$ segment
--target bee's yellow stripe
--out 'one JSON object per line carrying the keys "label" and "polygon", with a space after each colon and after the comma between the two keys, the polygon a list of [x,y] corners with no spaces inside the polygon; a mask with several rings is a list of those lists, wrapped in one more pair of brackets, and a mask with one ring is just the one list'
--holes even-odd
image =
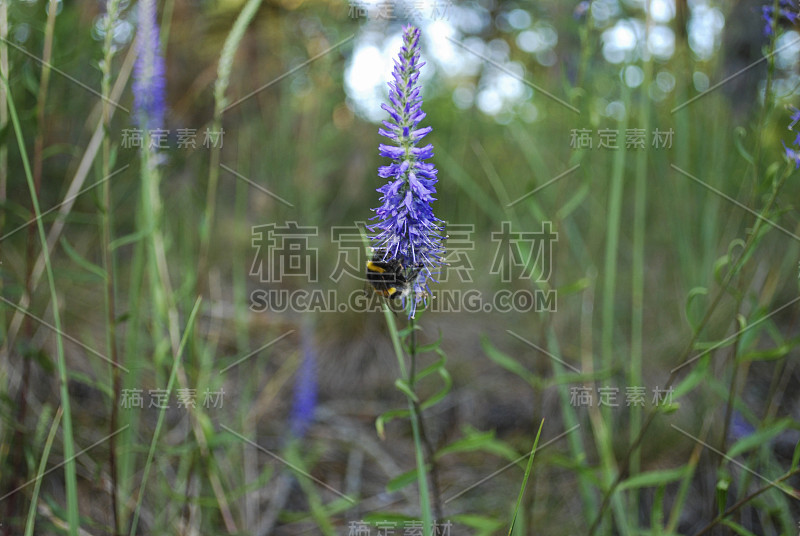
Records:
{"label": "bee's yellow stripe", "polygon": [[394,287],[391,287],[386,291],[390,297],[396,293],[397,291],[398,290]]}
{"label": "bee's yellow stripe", "polygon": [[377,265],[371,261],[367,261],[367,270],[379,273],[384,273],[385,269]]}

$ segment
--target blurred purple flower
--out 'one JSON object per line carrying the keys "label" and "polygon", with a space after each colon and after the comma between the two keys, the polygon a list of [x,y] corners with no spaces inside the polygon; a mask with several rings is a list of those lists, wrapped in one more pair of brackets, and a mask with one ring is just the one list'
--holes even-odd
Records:
{"label": "blurred purple flower", "polygon": [[734,410],[731,421],[730,430],[729,434],[734,441],[742,439],[753,434],[756,430],[744,417],[740,412]]}
{"label": "blurred purple flower", "polygon": [[[792,146],[787,147],[783,141],[781,142],[783,146],[785,155],[789,160],[794,162],[796,169],[800,167],[800,132],[798,132],[793,142]],[[800,109],[793,106],[788,106],[792,113],[790,116],[791,123],[787,126],[788,130],[793,131],[795,126],[800,120]]]}
{"label": "blurred purple flower", "polygon": [[796,169],[800,168],[800,152],[796,149],[792,147],[787,147],[782,140],[782,144],[784,148],[784,153],[787,158],[795,163],[795,167]]}
{"label": "blurred purple flower", "polygon": [[391,118],[383,122],[384,128],[379,129],[379,133],[391,141],[391,145],[379,144],[379,155],[391,159],[392,163],[379,168],[378,175],[389,181],[376,191],[382,193],[381,206],[374,210],[379,223],[368,226],[370,231],[378,233],[372,238],[377,248],[386,248],[386,258],[398,259],[406,268],[421,265],[420,272],[414,283],[409,314],[413,318],[417,305],[425,302],[429,288],[428,281],[443,262],[442,221],[435,217],[431,206],[436,192],[437,174],[434,164],[424,162],[433,156],[432,144],[418,147],[419,142],[431,131],[432,127],[417,128],[425,117],[418,81],[420,69],[425,63],[420,63],[419,29],[409,25],[403,28],[403,45],[394,63],[393,81],[389,83],[389,104],[381,105]]}
{"label": "blurred purple flower", "polygon": [[[793,0],[779,0],[778,17],[778,23],[782,19],[787,21],[793,25],[797,23],[800,14]],[[765,24],[763,32],[765,37],[771,36],[774,17],[774,8],[772,2],[767,5],[762,6],[762,18]]]}
{"label": "blurred purple flower", "polygon": [[792,111],[790,116],[791,122],[788,127],[789,130],[793,130],[795,125],[800,121],[800,109],[793,106],[788,106]]}
{"label": "blurred purple flower", "polygon": [[152,130],[164,127],[165,105],[165,62],[160,53],[160,36],[156,10],[156,0],[140,0],[139,5],[136,56],[134,71],[133,91],[134,97],[134,120],[139,127],[145,130]]}
{"label": "blurred purple flower", "polygon": [[301,364],[296,374],[293,396],[293,403],[290,418],[290,427],[292,435],[297,438],[302,438],[305,434],[313,421],[317,402],[316,354],[310,329],[302,329],[302,349],[303,355]]}
{"label": "blurred purple flower", "polygon": [[573,12],[573,19],[580,21],[584,19],[588,13],[591,7],[591,2],[585,0],[578,3]]}

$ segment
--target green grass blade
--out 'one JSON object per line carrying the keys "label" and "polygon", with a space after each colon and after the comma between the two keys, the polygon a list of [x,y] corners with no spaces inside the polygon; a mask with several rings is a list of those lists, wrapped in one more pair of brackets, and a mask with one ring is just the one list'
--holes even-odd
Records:
{"label": "green grass blade", "polygon": [[76,464],[74,458],[74,445],[71,412],[68,388],[68,378],[63,343],[60,311],[50,256],[39,203],[19,120],[8,80],[2,80],[7,90],[6,94],[9,112],[15,133],[32,201],[47,276],[56,335],[58,373],[59,371],[61,405],[63,409],[63,430],[64,458],[69,461],[64,464],[67,506],[67,519],[70,536],[77,536],[79,525],[79,512],[77,491]]}
{"label": "green grass blade", "polygon": [[531,473],[532,465],[540,437],[541,432],[543,427],[544,419],[542,419],[530,454],[525,472],[513,515],[507,536],[511,536],[518,514],[521,503],[530,473]]}
{"label": "green grass blade", "polygon": [[[165,414],[166,406],[161,406],[152,440],[149,448],[141,483],[131,525],[130,536],[135,536],[142,501],[150,466],[152,462],[155,448],[163,422]],[[179,346],[177,355],[174,358],[173,364],[167,386],[167,398],[171,395],[173,386],[176,379],[178,367],[188,336],[191,332],[194,325],[195,318],[201,304],[202,298],[198,297],[191,312]]]}
{"label": "green grass blade", "polygon": [[31,499],[25,531],[25,536],[33,536],[33,530],[35,522],[36,507],[38,503],[38,497],[42,480],[49,455],[62,415],[62,410],[60,407],[55,416],[45,443],[37,474]]}

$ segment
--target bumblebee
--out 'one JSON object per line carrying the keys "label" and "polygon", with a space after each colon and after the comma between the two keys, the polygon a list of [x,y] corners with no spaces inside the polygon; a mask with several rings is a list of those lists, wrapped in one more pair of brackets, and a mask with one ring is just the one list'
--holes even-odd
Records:
{"label": "bumblebee", "polygon": [[374,250],[373,258],[366,265],[366,279],[372,287],[375,292],[391,300],[408,297],[413,291],[413,285],[424,265],[419,263],[410,268],[405,268],[400,260],[396,258],[385,259],[386,252],[383,248]]}

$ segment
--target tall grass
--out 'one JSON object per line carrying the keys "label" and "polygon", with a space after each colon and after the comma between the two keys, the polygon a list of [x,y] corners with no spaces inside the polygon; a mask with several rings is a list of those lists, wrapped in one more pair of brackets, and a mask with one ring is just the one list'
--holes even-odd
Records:
{"label": "tall grass", "polygon": [[63,420],[63,443],[65,463],[64,470],[66,489],[66,513],[70,536],[77,536],[79,529],[78,493],[77,486],[74,439],[71,407],[68,386],[68,375],[62,335],[61,315],[47,240],[44,230],[36,187],[25,147],[25,142],[8,79],[2,81],[6,88],[10,117],[18,146],[33,208],[46,271],[56,339],[56,358],[60,387],[59,387]]}
{"label": "tall grass", "polygon": [[[112,220],[111,181],[105,180],[102,185],[100,217],[103,253],[102,258],[104,276],[106,320],[106,351],[113,365],[120,365],[117,342],[116,281],[116,269],[112,249],[113,238],[112,233],[113,224]],[[103,58],[100,65],[102,76],[101,84],[102,104],[102,126],[106,134],[103,138],[101,161],[101,173],[103,179],[110,176],[112,166],[111,141],[108,135],[110,128],[111,65],[114,54],[114,34],[118,19],[119,1],[112,0],[107,3],[105,32],[103,46]],[[119,488],[117,463],[118,457],[117,438],[113,436],[110,440],[109,457],[109,466],[111,474],[111,500],[115,534],[122,534],[118,493]],[[121,372],[119,366],[113,366],[111,371],[113,390],[110,423],[110,433],[115,434],[119,422],[119,409],[122,386]]]}
{"label": "tall grass", "polygon": [[[441,282],[444,290],[558,290],[558,311],[503,314],[425,312],[407,325],[403,313],[308,312],[256,314],[247,307],[253,287],[308,290],[317,283],[296,280],[266,283],[250,276],[252,226],[290,221],[317,228],[320,286],[347,293],[363,283],[326,280],[342,251],[331,245],[331,230],[363,218],[378,185],[375,126],[355,115],[342,85],[352,51],[344,46],[298,70],[291,69],[353,33],[355,22],[329,6],[287,4],[279,12],[257,0],[217,5],[200,41],[184,4],[169,0],[162,5],[162,50],[170,59],[171,129],[202,124],[225,133],[225,146],[190,152],[129,151],[118,145],[118,130],[131,126],[116,104],[125,105],[133,53],[117,58],[111,27],[128,16],[123,3],[111,0],[101,43],[64,39],[82,11],[68,3],[29,15],[24,5],[0,2],[0,135],[0,236],[34,216],[35,226],[0,241],[3,301],[20,305],[0,315],[5,382],[31,367],[20,386],[29,409],[13,428],[20,408],[0,396],[2,481],[31,482],[8,509],[13,533],[111,533],[346,534],[351,522],[418,522],[427,536],[445,519],[457,523],[452,534],[706,534],[716,531],[779,534],[792,531],[800,450],[792,443],[800,427],[791,412],[798,340],[794,323],[798,246],[771,222],[797,234],[795,169],[778,155],[786,122],[773,37],[768,43],[762,100],[742,120],[731,111],[748,97],[717,91],[676,110],[699,92],[691,81],[695,70],[722,79],[726,49],[709,62],[698,61],[679,32],[672,59],[631,57],[614,66],[599,61],[604,26],[571,18],[557,2],[536,16],[558,27],[560,63],[545,68],[513,47],[519,30],[495,30],[531,79],[581,110],[579,116],[532,92],[539,119],[502,124],[477,110],[455,108],[451,88],[483,90],[470,76],[454,81],[440,71],[426,87],[440,177],[437,212],[452,224],[474,223],[473,282]],[[500,283],[487,270],[497,244],[490,237],[505,220],[514,231],[535,230],[545,220],[558,232],[551,279]],[[299,361],[293,330],[312,316],[320,352],[320,403],[309,433],[301,440],[288,437],[288,395]],[[150,388],[176,392],[197,389],[197,407],[150,410],[122,406],[123,391]],[[59,144],[89,100],[47,65],[78,76],[102,95],[81,131],[90,135],[85,148]],[[570,128],[617,128],[620,150],[574,150],[567,146]],[[627,128],[656,129],[675,128],[673,150],[625,150]],[[570,401],[573,387],[620,386],[620,408],[580,408]],[[674,387],[671,406],[624,407],[625,386]],[[235,177],[218,176],[221,163],[294,203],[290,211]],[[43,51],[44,66],[11,47],[22,21],[36,29],[26,47]],[[63,338],[93,347],[97,339],[114,366],[107,371],[82,357],[87,350]],[[204,391],[224,388],[227,399],[218,412],[200,405]],[[75,458],[78,442],[109,432],[110,443]],[[661,72],[674,73],[675,87],[658,101],[651,91]],[[101,60],[99,73],[71,61],[89,47]],[[46,302],[53,333],[25,317]],[[644,76],[637,88],[626,87],[619,70],[637,66]],[[287,71],[291,72],[253,99],[226,106]],[[90,173],[102,182],[93,200],[79,196]],[[12,453],[9,432],[36,425]],[[647,35],[656,27],[647,1],[639,16]],[[576,165],[574,171],[518,203],[512,202]],[[43,388],[50,366],[59,385],[56,397]],[[626,111],[618,123],[604,108],[616,100]],[[744,434],[734,424],[737,415],[753,427]],[[36,293],[40,275],[47,276],[48,291]],[[358,498],[347,501],[319,482]],[[40,352],[54,336],[55,355]],[[63,460],[63,476],[47,470]],[[219,371],[250,355],[228,373]]]}

